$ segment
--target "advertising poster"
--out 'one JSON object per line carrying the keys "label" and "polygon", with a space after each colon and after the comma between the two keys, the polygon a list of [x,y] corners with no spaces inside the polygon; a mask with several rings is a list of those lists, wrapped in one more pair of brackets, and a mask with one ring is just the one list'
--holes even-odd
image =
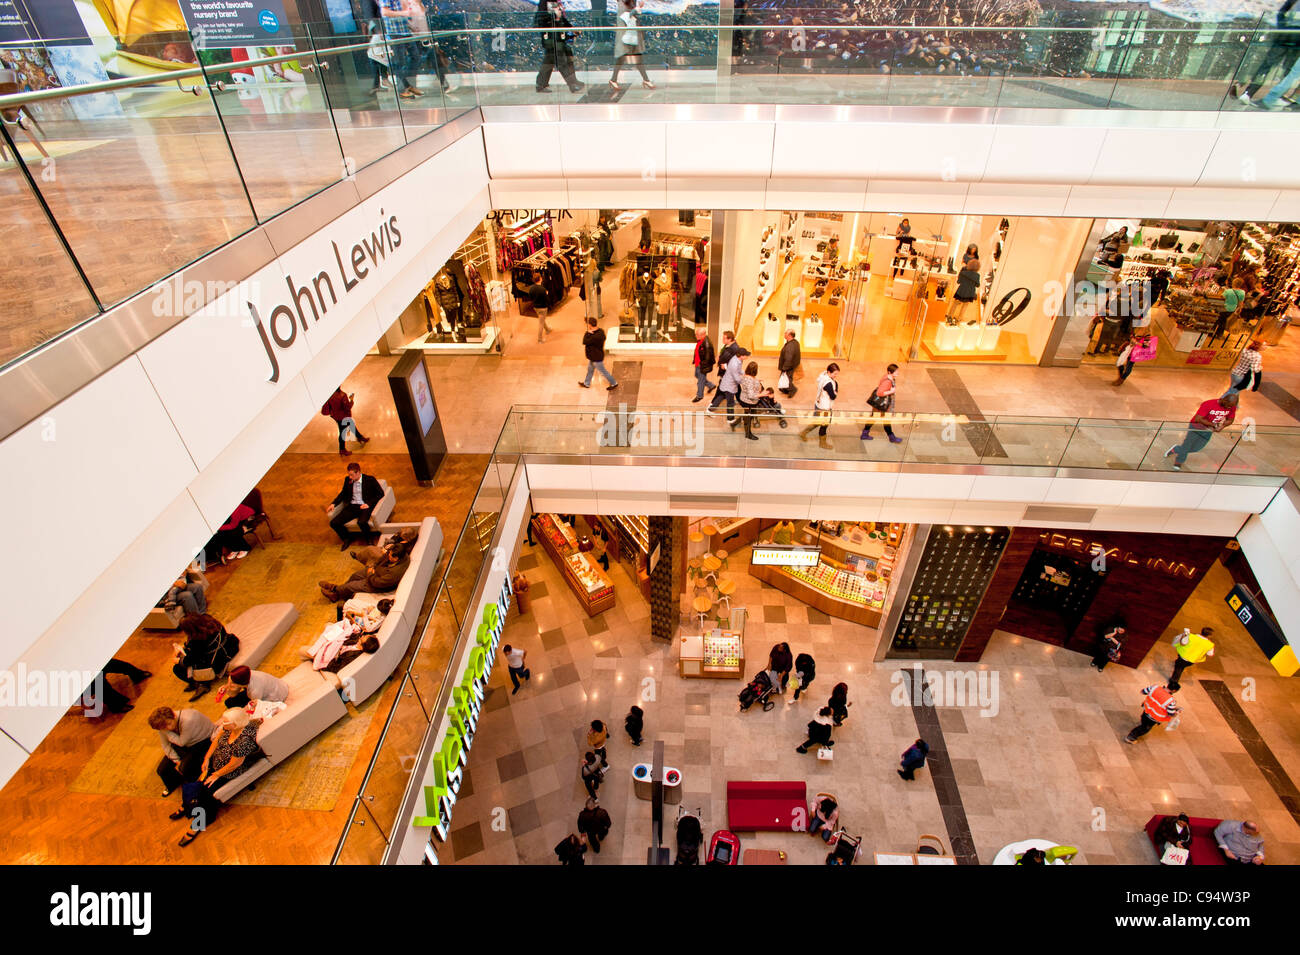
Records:
{"label": "advertising poster", "polygon": [[0,44],[21,44],[34,39],[41,38],[51,43],[89,45],[91,41],[77,9],[75,0],[0,0]]}
{"label": "advertising poster", "polygon": [[201,49],[228,49],[238,47],[282,45],[293,41],[282,0],[179,0],[180,11],[186,23],[195,36],[195,46]]}

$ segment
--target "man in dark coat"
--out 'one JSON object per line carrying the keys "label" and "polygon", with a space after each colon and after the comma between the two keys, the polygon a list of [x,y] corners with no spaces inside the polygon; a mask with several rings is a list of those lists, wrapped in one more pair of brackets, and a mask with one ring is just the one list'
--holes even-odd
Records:
{"label": "man in dark coat", "polygon": [[780,389],[782,394],[791,397],[796,393],[795,376],[800,366],[801,360],[801,350],[794,331],[789,328],[785,333],[785,342],[781,350],[778,360],[778,371],[788,376],[789,387]]}

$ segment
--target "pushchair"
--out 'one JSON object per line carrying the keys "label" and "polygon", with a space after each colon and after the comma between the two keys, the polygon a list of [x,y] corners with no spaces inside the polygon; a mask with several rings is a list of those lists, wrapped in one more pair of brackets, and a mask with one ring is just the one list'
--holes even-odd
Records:
{"label": "pushchair", "polygon": [[832,848],[826,859],[825,865],[852,865],[861,853],[861,837],[852,837],[845,830],[841,829],[836,832],[832,842]]}
{"label": "pushchair", "polygon": [[753,428],[758,429],[765,418],[776,418],[781,428],[788,428],[788,422],[784,416],[782,407],[772,395],[763,394],[757,400],[754,406],[754,412],[755,418]]}
{"label": "pushchair", "polygon": [[674,865],[699,865],[699,851],[703,838],[702,828],[699,815],[691,813],[684,809],[680,809],[676,825],[676,831],[677,851]]}
{"label": "pushchair", "polygon": [[740,710],[745,711],[756,702],[761,704],[763,710],[768,711],[775,707],[775,702],[770,699],[775,687],[769,671],[761,670],[738,695]]}
{"label": "pushchair", "polygon": [[740,841],[736,834],[728,830],[718,830],[712,836],[708,855],[707,864],[712,865],[738,865],[740,861]]}

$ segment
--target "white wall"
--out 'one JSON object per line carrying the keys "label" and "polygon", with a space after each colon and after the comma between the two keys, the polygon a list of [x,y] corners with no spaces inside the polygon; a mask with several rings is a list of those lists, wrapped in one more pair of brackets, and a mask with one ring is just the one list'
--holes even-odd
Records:
{"label": "white wall", "polygon": [[[5,552],[0,598],[9,611],[0,642],[0,668],[95,671],[119,648],[160,594],[297,435],[337,385],[383,334],[387,317],[398,313],[489,210],[486,164],[477,132],[450,146],[284,254],[235,291],[188,318],[0,444],[0,492],[10,503],[10,530],[16,543]],[[266,322],[275,304],[287,298],[286,275],[303,285],[322,268],[332,272],[339,301],[304,333],[299,326],[293,345],[279,352],[280,378],[269,382],[270,363],[246,306],[251,300]],[[403,241],[349,294],[343,294],[331,242],[344,250],[396,213]],[[0,709],[0,727],[30,751],[66,711],[64,707]],[[1,784],[18,764],[0,759]]]}
{"label": "white wall", "polygon": [[1286,638],[1300,655],[1300,510],[1296,499],[1300,494],[1278,493],[1270,505],[1259,514],[1251,516],[1238,536],[1244,554]]}

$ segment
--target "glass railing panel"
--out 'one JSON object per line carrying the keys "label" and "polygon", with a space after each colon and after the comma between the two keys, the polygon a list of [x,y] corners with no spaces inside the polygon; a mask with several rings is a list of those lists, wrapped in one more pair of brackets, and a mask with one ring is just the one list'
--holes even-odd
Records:
{"label": "glass railing panel", "polygon": [[[5,211],[0,217],[0,248],[6,249],[6,263],[0,274],[0,368],[99,313],[97,306],[20,167],[13,158],[9,141],[3,140],[4,160],[0,161],[0,203]],[[24,164],[38,182],[46,171],[56,167],[53,158],[47,161],[33,144],[25,139],[21,130],[6,127],[8,132],[18,134],[18,148]]]}
{"label": "glass railing panel", "polygon": [[1198,110],[1218,110],[1223,103],[1229,86],[1238,70],[1252,31],[1215,23],[1177,25],[1145,30],[1127,44],[1119,71],[1120,80],[1116,85],[1110,105],[1115,108]]}
{"label": "glass railing panel", "polygon": [[986,465],[1005,465],[1021,467],[1059,467],[1075,431],[1075,418],[1022,418],[998,416],[992,423],[992,430],[983,452],[982,463]]}
{"label": "glass railing panel", "polygon": [[969,465],[980,464],[988,450],[993,436],[993,428],[990,422],[968,420],[965,416],[949,415],[914,415],[909,423],[901,460],[910,464],[924,464]]}
{"label": "glass railing panel", "polygon": [[1061,458],[1060,466],[1067,468],[1100,468],[1122,470],[1137,470],[1153,447],[1161,425],[1158,421],[1135,421],[1127,423],[1093,419],[1080,419]]}
{"label": "glass railing panel", "polygon": [[[253,227],[255,220],[219,120],[199,78],[174,82],[160,76],[156,84],[59,99],[47,99],[22,106],[30,136],[13,127],[41,194],[104,308],[112,306]],[[7,246],[6,271],[50,269],[52,276],[62,269],[38,204],[18,197],[16,170],[6,164],[0,178],[6,185],[5,228],[21,238]]]}
{"label": "glass railing panel", "polygon": [[1250,32],[1245,41],[1236,71],[1232,78],[1235,95],[1226,95],[1223,109],[1246,110],[1283,103],[1281,97],[1296,85],[1300,75],[1300,13],[1296,13],[1281,29],[1276,18],[1268,15],[1260,28]]}
{"label": "glass railing panel", "polygon": [[[401,682],[382,741],[375,752],[372,771],[360,796],[361,802],[385,835],[390,839],[411,776],[419,756],[421,744],[429,726],[435,697],[424,698],[424,682],[408,674]],[[429,687],[432,694],[436,694],[438,687],[436,683]]]}
{"label": "glass railing panel", "polygon": [[[203,50],[200,57],[212,94],[259,221],[264,221],[342,179],[348,174],[321,77],[321,62],[313,51],[304,26],[294,26],[294,48],[298,55],[284,62],[248,67],[234,60],[230,50]],[[276,47],[271,53],[277,56],[294,51]]]}
{"label": "glass railing panel", "polygon": [[387,835],[366,807],[364,801],[358,800],[354,802],[348,823],[338,849],[336,864],[351,865],[380,865],[387,847]]}
{"label": "glass railing panel", "polygon": [[[1139,470],[1153,471],[1212,474],[1218,472],[1238,442],[1242,430],[1233,426],[1218,432],[1193,428],[1187,423],[1165,422],[1143,460]],[[1181,466],[1175,470],[1175,463]]]}
{"label": "glass railing panel", "polygon": [[1287,428],[1263,427],[1244,425],[1240,429],[1240,438],[1224,462],[1220,473],[1253,475],[1273,477],[1280,476],[1294,477],[1300,473],[1300,430]]}

